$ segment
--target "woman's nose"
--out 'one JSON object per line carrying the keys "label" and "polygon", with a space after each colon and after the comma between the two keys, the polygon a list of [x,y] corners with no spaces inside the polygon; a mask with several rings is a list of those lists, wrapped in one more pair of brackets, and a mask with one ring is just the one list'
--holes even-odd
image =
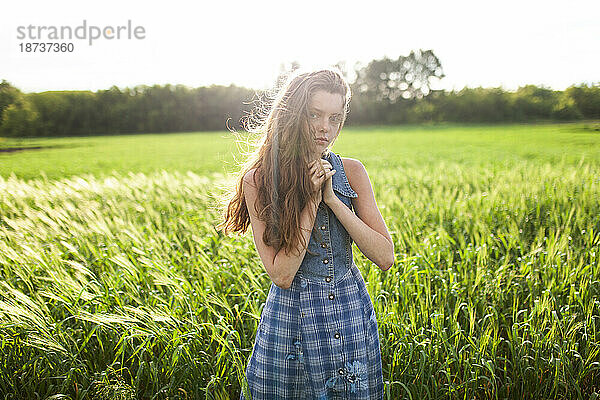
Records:
{"label": "woman's nose", "polygon": [[326,132],[328,128],[327,120],[320,120],[319,125],[319,130],[325,132]]}

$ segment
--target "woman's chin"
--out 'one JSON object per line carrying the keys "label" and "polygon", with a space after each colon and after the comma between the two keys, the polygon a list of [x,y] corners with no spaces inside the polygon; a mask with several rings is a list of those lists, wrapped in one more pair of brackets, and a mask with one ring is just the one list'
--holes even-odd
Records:
{"label": "woman's chin", "polygon": [[313,150],[314,157],[315,159],[324,157],[328,149],[328,146],[326,145],[322,145],[316,144]]}

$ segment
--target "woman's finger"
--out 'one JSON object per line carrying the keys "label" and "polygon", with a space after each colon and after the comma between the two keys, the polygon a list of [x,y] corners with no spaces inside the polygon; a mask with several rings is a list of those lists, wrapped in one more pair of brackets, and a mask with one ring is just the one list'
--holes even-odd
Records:
{"label": "woman's finger", "polygon": [[336,171],[334,170],[326,172],[326,174],[321,176],[320,179],[321,184],[326,181],[334,175]]}
{"label": "woman's finger", "polygon": [[331,164],[325,160],[319,159],[321,160],[314,160],[313,162],[309,163],[310,167],[309,169],[311,177],[311,180],[316,188],[320,189],[323,183],[332,176],[331,168]]}

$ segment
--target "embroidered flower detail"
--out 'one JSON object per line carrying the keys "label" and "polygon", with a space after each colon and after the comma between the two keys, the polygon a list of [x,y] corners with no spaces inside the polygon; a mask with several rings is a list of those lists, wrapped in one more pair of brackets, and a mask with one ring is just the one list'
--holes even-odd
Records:
{"label": "embroidered flower detail", "polygon": [[337,375],[328,379],[325,384],[326,388],[333,388],[338,381],[341,377]]}
{"label": "embroidered flower detail", "polygon": [[350,391],[355,394],[357,390],[364,390],[368,388],[367,375],[367,368],[365,364],[357,360],[352,363],[346,362],[346,372],[345,376],[347,381],[350,385]]}
{"label": "embroidered flower detail", "polygon": [[329,400],[330,398],[326,392],[322,393],[318,398],[318,400]]}
{"label": "embroidered flower detail", "polygon": [[367,374],[367,368],[365,364],[357,360],[352,363],[346,361],[345,368],[341,369],[339,373],[327,380],[325,384],[326,388],[332,388],[341,380],[345,379],[348,383],[350,387],[350,392],[355,393],[359,391],[368,389]]}
{"label": "embroidered flower detail", "polygon": [[304,362],[303,354],[300,340],[293,343],[296,347],[296,354],[291,353],[287,355],[286,360],[296,359],[301,362]]}

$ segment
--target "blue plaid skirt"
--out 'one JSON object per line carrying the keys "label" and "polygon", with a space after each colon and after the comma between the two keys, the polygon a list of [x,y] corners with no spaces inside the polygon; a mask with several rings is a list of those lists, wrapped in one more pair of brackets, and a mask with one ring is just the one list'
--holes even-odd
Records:
{"label": "blue plaid skirt", "polygon": [[[341,279],[331,288],[331,284],[305,278],[299,271],[289,289],[282,289],[272,283],[262,312],[253,347],[245,372],[252,399],[382,399],[384,393],[380,344],[375,312],[363,278],[353,261],[351,267]],[[243,390],[239,399],[245,399]]]}

